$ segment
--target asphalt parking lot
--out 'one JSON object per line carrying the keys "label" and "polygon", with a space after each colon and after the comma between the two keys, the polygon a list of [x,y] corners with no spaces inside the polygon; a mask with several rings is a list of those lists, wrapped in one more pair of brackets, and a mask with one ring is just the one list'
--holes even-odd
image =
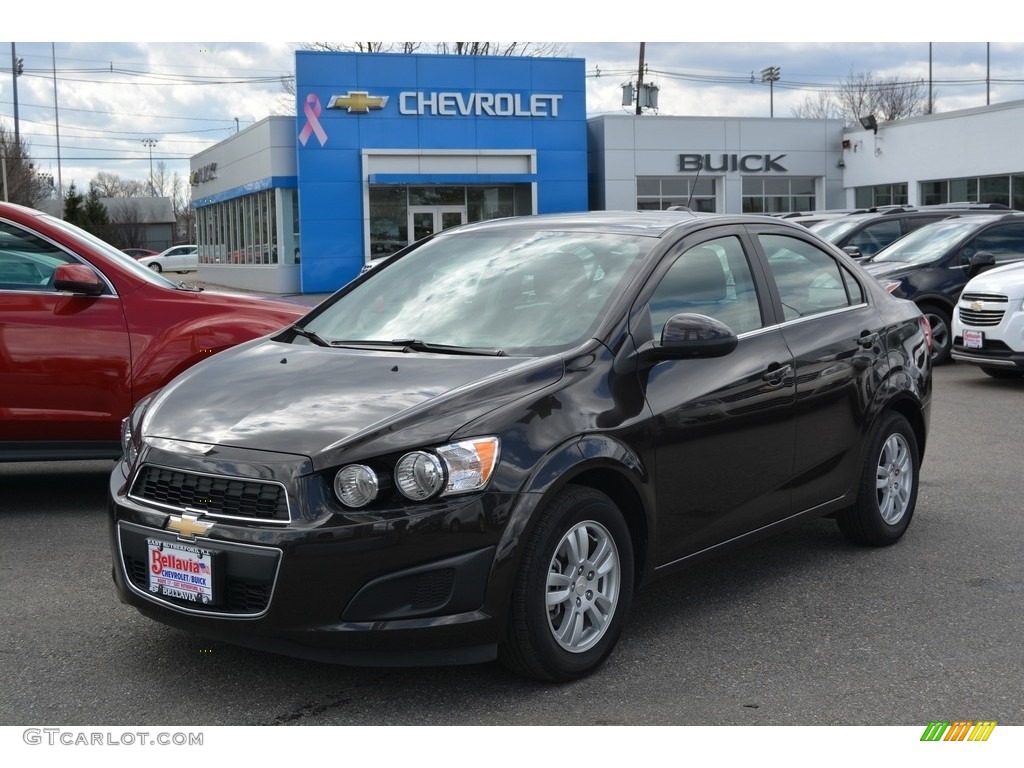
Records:
{"label": "asphalt parking lot", "polygon": [[495,664],[445,669],[373,669],[320,665],[214,643],[153,623],[116,601],[111,583],[106,524],[106,482],[112,462],[0,464],[0,676],[5,682],[0,704],[0,725],[541,725],[925,725],[936,719],[997,720],[1000,725],[1024,725],[1024,646],[1019,639],[1024,620],[1024,527],[1021,523],[1020,415],[1024,381],[994,381],[968,365],[945,365],[936,371],[931,433],[915,520],[903,540],[893,547],[871,551],[847,544],[831,521],[823,520],[661,581],[640,594],[622,642],[607,664],[590,678],[560,687],[514,678]]}

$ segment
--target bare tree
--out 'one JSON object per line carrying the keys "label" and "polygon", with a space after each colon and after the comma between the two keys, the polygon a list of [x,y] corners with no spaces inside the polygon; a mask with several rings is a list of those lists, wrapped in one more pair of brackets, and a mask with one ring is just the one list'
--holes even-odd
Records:
{"label": "bare tree", "polygon": [[37,170],[29,155],[28,146],[24,140],[19,141],[0,124],[0,166],[3,172],[0,181],[0,200],[5,193],[7,201],[32,207],[50,195],[51,185]]}
{"label": "bare tree", "polygon": [[840,110],[831,94],[826,91],[818,91],[806,96],[803,103],[792,109],[793,116],[798,118],[815,119],[837,119],[841,117]]}
{"label": "bare tree", "polygon": [[877,112],[876,117],[883,121],[890,121],[927,113],[927,89],[924,80],[909,81],[901,80],[897,77],[879,80],[877,86],[878,95],[876,104]]}
{"label": "bare tree", "polygon": [[108,213],[112,230],[110,242],[119,247],[143,247],[146,243],[146,228],[138,201],[131,198],[125,198],[108,207]]}
{"label": "bare tree", "polygon": [[195,242],[195,210],[192,205],[191,194],[191,185],[176,172],[171,183],[171,193],[172,205],[175,218],[175,230],[174,236],[177,242]]}
{"label": "bare tree", "polygon": [[150,181],[151,187],[151,194],[155,197],[167,197],[171,183],[169,176],[168,168],[165,161],[161,160],[155,164],[152,172]]}

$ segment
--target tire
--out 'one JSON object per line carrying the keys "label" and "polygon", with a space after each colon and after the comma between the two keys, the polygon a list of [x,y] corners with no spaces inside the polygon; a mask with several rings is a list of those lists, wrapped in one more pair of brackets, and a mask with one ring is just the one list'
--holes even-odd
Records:
{"label": "tire", "polygon": [[949,311],[937,305],[931,304],[925,304],[920,307],[921,311],[928,320],[932,330],[933,344],[934,349],[932,357],[932,365],[939,365],[949,360],[952,348],[952,334],[951,317]]}
{"label": "tire", "polygon": [[917,439],[907,420],[897,412],[882,416],[871,437],[855,504],[837,515],[836,520],[843,535],[855,543],[876,546],[888,546],[899,540],[908,528],[914,512],[919,485],[920,461]]}
{"label": "tire", "polygon": [[527,543],[520,571],[514,587],[506,636],[499,645],[499,661],[514,672],[545,681],[563,682],[583,677],[594,671],[611,653],[624,626],[632,598],[634,579],[633,551],[629,530],[618,508],[605,494],[590,488],[569,485],[554,497]]}
{"label": "tire", "polygon": [[1018,379],[1024,377],[1024,372],[1017,370],[989,367],[981,367],[982,372],[988,376],[997,379]]}
{"label": "tire", "polygon": [[148,265],[150,269],[158,273],[162,273],[162,269],[161,266],[157,263],[153,263],[149,265]]}

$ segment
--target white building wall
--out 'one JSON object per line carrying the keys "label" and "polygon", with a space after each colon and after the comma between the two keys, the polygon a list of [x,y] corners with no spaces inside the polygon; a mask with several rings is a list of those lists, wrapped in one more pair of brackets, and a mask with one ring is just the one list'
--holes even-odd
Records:
{"label": "white building wall", "polygon": [[880,123],[876,134],[868,130],[847,131],[844,136],[851,146],[843,151],[848,205],[853,205],[853,188],[904,182],[908,183],[908,204],[920,204],[920,182],[958,178],[1018,174],[1024,173],[1024,145],[1020,138],[1024,120],[1024,102],[1018,101],[984,107],[943,113],[889,123]]}

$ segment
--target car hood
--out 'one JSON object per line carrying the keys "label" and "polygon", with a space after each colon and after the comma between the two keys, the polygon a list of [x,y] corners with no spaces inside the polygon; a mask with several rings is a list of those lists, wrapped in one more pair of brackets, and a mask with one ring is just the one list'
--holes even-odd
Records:
{"label": "car hood", "polygon": [[312,459],[315,466],[329,465],[343,451],[350,456],[355,446],[370,443],[364,450],[378,454],[447,439],[461,426],[512,399],[558,381],[564,369],[560,358],[523,358],[446,355],[326,348],[263,339],[231,349],[195,366],[166,387],[148,408],[143,426],[144,436],[303,455]]}
{"label": "car hood", "polygon": [[1011,300],[1024,297],[1024,264],[1014,263],[991,269],[971,279],[963,293],[979,292],[1005,294]]}

